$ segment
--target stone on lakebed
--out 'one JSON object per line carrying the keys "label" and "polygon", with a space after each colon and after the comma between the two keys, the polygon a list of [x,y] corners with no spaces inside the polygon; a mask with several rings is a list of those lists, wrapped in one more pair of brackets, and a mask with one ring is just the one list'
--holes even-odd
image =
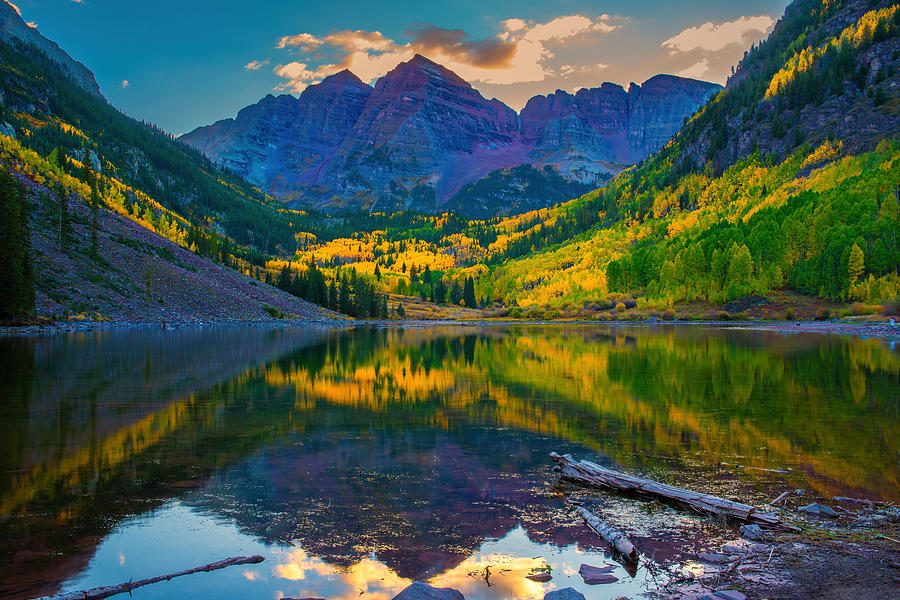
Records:
{"label": "stone on lakebed", "polygon": [[816,503],[813,503],[799,508],[796,510],[804,512],[812,516],[822,516],[831,518],[835,518],[839,516],[838,513],[829,507]]}
{"label": "stone on lakebed", "polygon": [[580,567],[579,572],[584,582],[589,585],[611,583],[618,581],[618,578],[610,573],[615,569],[615,566],[609,566],[599,567],[583,564]]}
{"label": "stone on lakebed", "polygon": [[573,588],[568,587],[561,589],[552,591],[545,594],[543,600],[585,600],[585,596]]}
{"label": "stone on lakebed", "polygon": [[529,580],[537,582],[547,582],[553,579],[550,573],[542,572],[538,573],[535,573],[524,576]]}
{"label": "stone on lakebed", "polygon": [[464,596],[457,590],[450,588],[436,588],[420,581],[415,581],[410,585],[394,597],[393,600],[465,600]]}

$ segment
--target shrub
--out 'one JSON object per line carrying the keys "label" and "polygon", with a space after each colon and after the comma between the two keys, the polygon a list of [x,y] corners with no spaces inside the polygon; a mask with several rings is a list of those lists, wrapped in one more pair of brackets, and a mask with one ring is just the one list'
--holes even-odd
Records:
{"label": "shrub", "polygon": [[784,315],[784,320],[794,320],[795,316],[795,314],[793,308],[788,307],[784,312],[783,317]]}
{"label": "shrub", "polygon": [[887,301],[882,305],[881,314],[887,316],[900,316],[900,296],[892,300]]}
{"label": "shrub", "polygon": [[626,309],[626,305],[622,302],[620,302],[615,305],[615,310],[618,312],[622,312]]}
{"label": "shrub", "polygon": [[850,310],[852,314],[858,316],[863,315],[871,313],[870,312],[867,306],[860,302],[855,302],[850,305]]}
{"label": "shrub", "polygon": [[675,319],[676,314],[674,309],[669,308],[662,312],[661,317],[663,320],[668,321]]}

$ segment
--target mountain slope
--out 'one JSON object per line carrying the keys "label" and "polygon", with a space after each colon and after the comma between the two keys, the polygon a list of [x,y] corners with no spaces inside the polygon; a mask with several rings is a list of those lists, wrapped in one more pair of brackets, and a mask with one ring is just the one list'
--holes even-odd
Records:
{"label": "mountain slope", "polygon": [[42,156],[54,155],[57,162],[66,165],[66,156],[82,162],[88,157],[94,171],[111,175],[201,229],[274,254],[279,246],[290,249],[294,244],[294,234],[289,215],[280,212],[280,205],[232,173],[218,169],[205,157],[156,128],[123,115],[99,96],[89,92],[69,77],[68,73],[38,47],[13,39],[8,43],[0,43],[0,128]]}
{"label": "mountain slope", "polygon": [[[298,97],[267,97],[230,119],[186,133],[181,139],[292,206],[321,208],[331,211],[362,208],[377,211],[413,210],[436,211],[450,206],[469,215],[493,215],[510,207],[487,196],[461,203],[472,191],[449,202],[463,187],[494,171],[520,165],[551,166],[569,181],[595,185],[661,147],[720,86],[671,76],[655,76],[640,86],[632,84],[628,92],[613,83],[572,95],[562,91],[531,99],[520,116],[498,100],[487,100],[456,74],[420,55],[399,65],[370,88],[344,70],[307,89]],[[328,136],[318,135],[329,122],[304,123],[306,114],[327,112],[333,102],[340,106],[338,124]],[[528,207],[540,199],[534,198],[513,204]],[[565,188],[548,179],[545,184],[561,192]],[[510,187],[502,195],[515,195],[516,187]]]}
{"label": "mountain slope", "polygon": [[73,59],[54,42],[44,37],[34,28],[25,23],[21,17],[18,9],[5,0],[0,0],[0,40],[8,43],[12,40],[17,40],[35,46],[47,55],[71,80],[84,89],[94,95],[102,98],[101,92],[92,72],[81,63]]}
{"label": "mountain slope", "polygon": [[599,299],[612,292],[642,295],[648,304],[665,307],[675,301],[705,300],[719,302],[784,286],[824,297],[878,302],[894,298],[900,291],[900,141],[900,79],[895,67],[900,47],[900,8],[892,2],[797,0],[790,5],[768,40],[749,52],[724,92],[718,95],[658,154],[601,189],[550,211],[526,228],[519,227],[492,260],[498,266],[480,280],[480,290],[489,297],[529,305],[550,305]]}

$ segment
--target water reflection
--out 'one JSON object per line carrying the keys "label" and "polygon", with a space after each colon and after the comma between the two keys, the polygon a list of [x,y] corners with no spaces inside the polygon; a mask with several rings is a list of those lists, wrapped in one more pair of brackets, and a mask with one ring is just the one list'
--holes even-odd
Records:
{"label": "water reflection", "polygon": [[[240,577],[273,593],[277,582],[302,581],[319,597],[337,597],[369,581],[370,595],[391,598],[396,587],[416,578],[467,586],[485,566],[505,561],[510,571],[494,578],[509,585],[472,588],[473,597],[538,597],[544,588],[513,574],[530,567],[535,552],[602,552],[602,546],[563,513],[547,468],[549,450],[567,451],[670,481],[763,501],[779,486],[810,487],[822,493],[900,501],[900,356],[881,343],[844,338],[714,329],[586,326],[548,327],[324,330],[212,330],[110,333],[0,342],[0,595],[24,598],[64,588],[119,582],[96,562],[120,524],[176,500],[176,509],[232,527],[229,540],[265,544],[273,559]],[[599,507],[628,520],[625,527],[642,550],[663,559],[677,551],[659,538],[688,545],[696,535],[683,525],[697,520],[674,512],[663,519],[638,509],[640,503],[608,496]],[[718,462],[792,470],[787,476],[718,466]],[[129,544],[149,544],[141,528],[127,529]],[[342,589],[323,587],[336,571],[342,573]],[[182,583],[194,594],[210,590],[200,581]],[[167,571],[148,558],[146,576]],[[210,521],[202,521],[194,536],[204,539]],[[222,597],[246,597],[225,586]],[[228,546],[211,558],[240,553]],[[193,554],[171,571],[198,562]]]}

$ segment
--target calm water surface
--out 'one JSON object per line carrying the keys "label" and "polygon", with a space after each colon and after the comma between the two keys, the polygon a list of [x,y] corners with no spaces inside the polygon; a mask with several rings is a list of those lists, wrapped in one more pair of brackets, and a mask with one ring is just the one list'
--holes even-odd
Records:
{"label": "calm water surface", "polygon": [[[879,341],[695,327],[519,326],[515,327],[403,329],[223,329],[107,332],[0,341],[0,598],[27,598],[159,575],[235,555],[263,554],[266,562],[183,578],[134,591],[134,598],[270,599],[307,597],[388,600],[415,579],[460,589],[468,599],[541,598],[549,589],[574,586],[592,599],[633,596],[654,586],[654,570],[618,571],[618,584],[585,587],[576,573],[580,564],[613,564],[602,542],[564,512],[561,491],[546,456],[553,449],[680,485],[762,504],[786,489],[802,487],[818,493],[900,501],[900,353]],[[662,565],[682,565],[686,554],[736,534],[735,529],[655,503],[599,493],[586,496],[593,509],[626,532],[644,554]],[[552,566],[554,579],[544,585],[523,576],[543,563]]]}

